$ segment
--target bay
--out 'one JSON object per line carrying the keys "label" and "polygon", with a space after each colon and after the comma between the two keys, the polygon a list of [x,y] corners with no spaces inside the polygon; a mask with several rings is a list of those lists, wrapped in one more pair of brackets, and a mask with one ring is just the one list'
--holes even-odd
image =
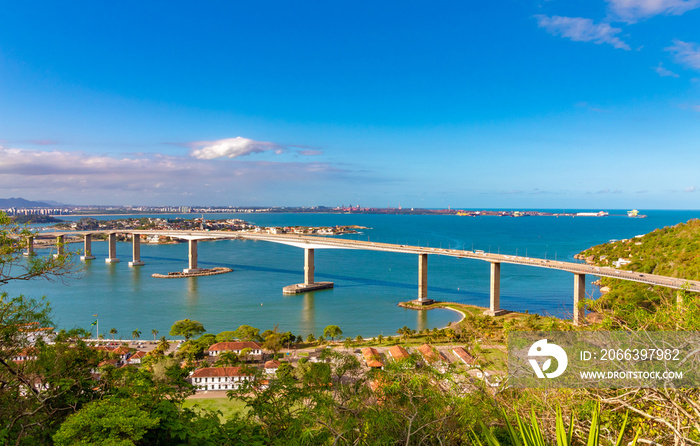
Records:
{"label": "bay", "polygon": [[[142,244],[141,257],[146,264],[140,267],[129,267],[131,243],[118,243],[117,252],[120,263],[106,265],[107,247],[105,242],[93,242],[93,253],[97,259],[86,263],[80,277],[57,281],[36,280],[3,286],[1,291],[38,298],[44,295],[51,301],[56,328],[90,327],[98,313],[100,332],[107,336],[111,328],[117,328],[118,337],[130,338],[133,330],[140,329],[142,338],[149,338],[153,329],[158,330],[158,336],[166,335],[174,321],[186,318],[199,320],[210,333],[236,329],[239,325],[248,324],[263,330],[274,327],[306,337],[310,332],[319,337],[326,325],[335,324],[341,327],[344,336],[394,335],[404,324],[415,329],[443,327],[460,316],[449,310],[414,311],[396,307],[398,302],[417,298],[418,260],[416,255],[335,249],[316,250],[316,281],[334,281],[335,289],[291,296],[282,295],[282,287],[303,281],[303,249],[261,241],[223,240],[199,243],[199,267],[223,266],[234,268],[232,274],[182,279],[156,279],[151,274],[182,270],[187,267],[187,244],[159,245]],[[646,233],[658,228],[700,217],[700,211],[640,211],[649,218],[628,218],[625,211],[610,211],[610,217],[471,217],[424,215],[269,213],[204,215],[208,219],[241,218],[261,226],[318,226],[357,225],[369,228],[341,237],[389,243],[486,251],[572,261],[575,254],[593,245]],[[510,310],[570,318],[572,313],[573,274],[525,266],[503,264],[501,268],[501,307]],[[489,263],[477,260],[457,259],[430,255],[429,260],[429,297],[436,300],[458,302],[487,307],[489,300]],[[595,299],[598,295],[597,288],[590,283],[597,279],[587,275],[587,294]],[[173,214],[166,217],[194,218],[193,214]],[[79,250],[83,245],[71,244],[70,249]],[[106,215],[98,219],[120,218]],[[75,221],[81,217],[61,217]]]}

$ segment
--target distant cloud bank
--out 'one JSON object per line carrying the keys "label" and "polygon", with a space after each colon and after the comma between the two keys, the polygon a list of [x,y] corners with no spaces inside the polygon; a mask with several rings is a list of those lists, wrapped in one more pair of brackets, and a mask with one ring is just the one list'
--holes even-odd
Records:
{"label": "distant cloud bank", "polygon": [[0,146],[0,189],[11,191],[39,190],[64,192],[72,196],[104,196],[105,192],[120,196],[132,196],[144,200],[152,196],[212,195],[231,192],[242,193],[263,190],[282,190],[308,187],[318,181],[344,181],[354,174],[347,166],[342,168],[325,162],[284,162],[227,160],[214,163],[209,160],[219,157],[233,158],[263,150],[277,150],[270,146],[238,141],[234,138],[232,144],[216,144],[205,146],[198,156],[170,156],[161,154],[117,156],[92,154],[79,151],[43,150],[30,150]]}

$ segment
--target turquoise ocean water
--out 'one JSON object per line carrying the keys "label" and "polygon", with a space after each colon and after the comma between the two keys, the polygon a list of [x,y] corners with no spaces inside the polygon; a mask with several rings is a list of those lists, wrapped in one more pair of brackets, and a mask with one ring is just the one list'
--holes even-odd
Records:
{"label": "turquoise ocean water", "polygon": [[[316,250],[315,275],[317,281],[334,281],[335,289],[291,296],[282,295],[282,287],[303,281],[303,249],[268,242],[227,240],[199,243],[199,267],[227,266],[235,272],[216,276],[180,279],[155,279],[150,274],[177,271],[187,267],[187,244],[161,245],[142,244],[141,255],[146,266],[130,268],[131,243],[119,243],[116,250],[121,263],[106,264],[107,247],[105,242],[93,242],[93,254],[98,258],[87,263],[80,277],[59,281],[36,280],[3,286],[0,291],[34,297],[47,296],[52,305],[55,323],[58,328],[82,327],[88,329],[98,313],[100,333],[116,328],[119,337],[130,338],[133,330],[140,329],[142,338],[150,338],[152,328],[166,336],[173,321],[186,318],[200,320],[209,332],[216,333],[246,324],[265,330],[278,324],[280,330],[305,336],[312,333],[318,336],[328,324],[339,325],[346,336],[392,335],[403,325],[418,329],[440,327],[459,319],[459,315],[449,310],[414,311],[396,307],[397,302],[417,298],[417,256],[413,255],[337,249]],[[368,227],[360,233],[341,237],[400,244],[471,249],[572,261],[575,254],[593,245],[646,233],[658,228],[700,217],[700,211],[642,211],[649,218],[635,219],[626,217],[625,211],[610,211],[610,217],[487,217],[375,215],[371,214],[221,214],[204,215],[207,219],[241,218],[262,226],[305,225],[310,226],[358,225]],[[501,268],[501,308],[570,318],[572,306],[573,274],[531,267],[503,264]],[[461,302],[487,307],[489,299],[489,263],[480,261],[429,256],[429,297],[437,300]],[[597,291],[588,276],[587,293],[595,297]],[[71,244],[71,250],[81,249],[83,244]]]}

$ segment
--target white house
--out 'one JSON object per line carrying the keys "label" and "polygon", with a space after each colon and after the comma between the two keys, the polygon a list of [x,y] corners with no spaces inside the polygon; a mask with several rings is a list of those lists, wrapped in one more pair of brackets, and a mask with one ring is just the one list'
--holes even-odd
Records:
{"label": "white house", "polygon": [[243,349],[250,349],[250,355],[262,355],[262,349],[260,345],[254,342],[248,341],[237,341],[235,342],[219,342],[209,347],[208,352],[209,356],[217,356],[225,352],[233,352],[239,355]]}
{"label": "white house", "polygon": [[147,354],[147,352],[143,351],[138,351],[128,357],[128,364],[140,364],[143,357],[144,358]]}
{"label": "white house", "polygon": [[231,390],[237,388],[245,382],[254,379],[254,376],[245,371],[240,367],[209,367],[199,369],[192,373],[190,377],[192,383],[195,387],[197,391],[208,390]]}
{"label": "white house", "polygon": [[281,364],[281,362],[276,360],[269,360],[271,361],[267,361],[264,365],[265,373],[268,375],[275,375],[277,371]]}

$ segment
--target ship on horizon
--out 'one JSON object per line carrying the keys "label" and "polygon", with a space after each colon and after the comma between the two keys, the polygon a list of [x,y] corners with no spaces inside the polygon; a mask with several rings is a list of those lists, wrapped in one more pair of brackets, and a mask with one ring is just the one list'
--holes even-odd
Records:
{"label": "ship on horizon", "polygon": [[628,217],[633,218],[646,218],[646,215],[639,214],[639,211],[635,209],[628,211],[627,212]]}

